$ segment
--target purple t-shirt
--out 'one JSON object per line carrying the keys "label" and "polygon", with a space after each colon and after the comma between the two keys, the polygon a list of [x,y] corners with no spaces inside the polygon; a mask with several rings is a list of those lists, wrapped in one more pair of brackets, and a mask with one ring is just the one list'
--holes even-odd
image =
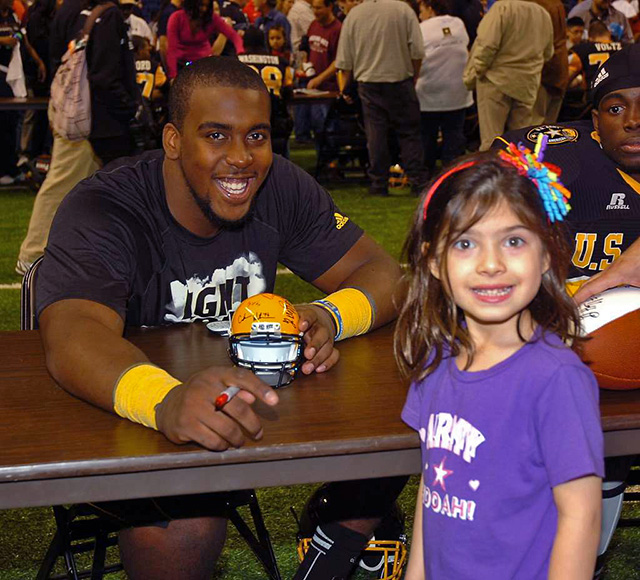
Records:
{"label": "purple t-shirt", "polygon": [[548,334],[541,340],[537,331],[532,340],[508,358],[489,369],[475,372],[459,371],[452,357],[445,359],[432,375],[420,383],[412,383],[402,415],[403,420],[420,433],[424,481],[423,508],[423,534],[426,577],[430,580],[537,579],[547,578],[551,552],[557,525],[557,513],[552,494],[553,487],[573,479],[593,474],[603,477],[603,437],[600,423],[597,383],[592,373],[557,336]]}

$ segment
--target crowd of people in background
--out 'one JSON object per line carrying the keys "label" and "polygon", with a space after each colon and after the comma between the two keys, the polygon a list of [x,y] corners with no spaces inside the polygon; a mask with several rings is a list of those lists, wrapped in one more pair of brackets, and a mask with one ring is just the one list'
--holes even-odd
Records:
{"label": "crowd of people in background", "polygon": [[[50,133],[46,111],[0,111],[0,129],[4,135],[0,157],[0,186],[22,182],[34,173],[35,160],[46,157],[48,170],[16,268],[21,272],[42,253],[51,220],[59,202],[75,183],[112,159],[159,146],[170,84],[182,68],[208,55],[240,56],[260,74],[272,94],[275,151],[288,157],[290,134],[301,144],[317,142],[318,134],[335,130],[336,117],[330,115],[332,102],[291,107],[293,90],[333,92],[361,114],[368,145],[370,194],[387,195],[388,167],[400,162],[416,195],[441,163],[448,163],[467,150],[487,149],[496,135],[530,125],[582,119],[589,115],[589,85],[598,67],[612,53],[640,37],[639,0],[528,0],[406,0],[386,6],[386,18],[399,12],[412,26],[392,33],[373,16],[386,0],[122,0],[109,7],[98,21],[88,43],[88,62],[93,112],[91,134],[85,142],[70,142]],[[45,96],[70,41],[76,37],[92,8],[108,0],[23,0],[0,0],[0,97]],[[404,82],[394,94],[378,95],[376,86]]]}

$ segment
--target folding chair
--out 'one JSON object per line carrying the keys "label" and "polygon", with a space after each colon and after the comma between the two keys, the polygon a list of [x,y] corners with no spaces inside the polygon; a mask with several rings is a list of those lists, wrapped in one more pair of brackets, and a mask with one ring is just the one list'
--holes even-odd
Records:
{"label": "folding chair", "polygon": [[[36,580],[56,580],[60,579],[77,580],[84,578],[100,580],[107,574],[122,570],[122,563],[105,566],[107,548],[117,545],[117,533],[123,528],[122,524],[106,516],[96,507],[90,504],[76,504],[68,507],[60,506],[52,506],[56,523],[56,531],[36,576]],[[227,515],[264,568],[270,580],[282,580],[273,549],[254,490],[240,490],[227,494]],[[39,258],[31,266],[23,279],[21,289],[21,330],[34,330],[38,328],[35,299],[35,288],[38,272],[43,258]],[[79,570],[75,555],[93,551],[91,570]],[[248,505],[255,530],[255,534],[237,510]],[[52,575],[56,563],[59,558],[64,558],[65,574]]]}

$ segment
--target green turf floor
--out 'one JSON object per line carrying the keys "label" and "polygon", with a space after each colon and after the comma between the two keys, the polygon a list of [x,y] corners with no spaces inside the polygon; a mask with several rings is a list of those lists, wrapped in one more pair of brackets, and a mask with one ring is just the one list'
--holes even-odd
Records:
{"label": "green turf floor", "polygon": [[[399,258],[402,245],[416,200],[408,195],[408,190],[393,190],[388,198],[368,197],[365,185],[329,184],[328,188],[342,211],[360,225],[393,255]],[[54,528],[51,510],[44,508],[0,511],[0,580],[13,580],[34,578],[40,561],[53,534]],[[295,545],[296,525],[289,509],[292,505],[299,514],[306,500],[315,486],[292,486],[259,490],[258,495],[284,579],[291,578],[296,566]],[[20,279],[13,271],[20,243],[25,233],[34,197],[27,189],[2,189],[0,195],[0,285],[16,284]],[[615,534],[610,550],[606,573],[606,580],[640,580],[640,532],[635,529],[619,529]],[[266,576],[244,543],[230,526],[229,537],[215,575],[218,580],[259,580]],[[0,330],[17,330],[19,326],[19,289],[1,289],[0,294]],[[309,300],[319,295],[315,289],[291,275],[282,275],[277,282],[276,291],[296,302]],[[400,503],[407,515],[407,528],[410,532],[418,477],[413,477],[401,496]],[[293,149],[292,158],[304,168],[311,168],[314,161],[313,150]],[[633,508],[625,508],[625,514],[633,514]],[[640,517],[640,509],[635,509],[635,517]],[[124,574],[110,576],[114,578],[125,578]],[[358,580],[367,576],[357,575]],[[19,437],[19,426],[15,427]]]}

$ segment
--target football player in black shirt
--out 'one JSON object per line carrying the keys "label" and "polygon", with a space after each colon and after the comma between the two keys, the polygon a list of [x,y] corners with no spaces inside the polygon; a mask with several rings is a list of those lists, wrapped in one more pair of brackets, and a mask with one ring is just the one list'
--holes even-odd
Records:
{"label": "football player in black shirt", "polygon": [[[530,144],[542,133],[549,137],[544,160],[561,167],[563,184],[573,193],[570,201],[572,209],[567,219],[573,239],[574,249],[569,287],[578,303],[606,289],[625,284],[640,287],[640,47],[636,44],[615,52],[598,70],[591,87],[593,108],[591,121],[582,121],[560,125],[544,125],[509,133],[493,142],[496,148],[507,142]],[[626,477],[636,457],[608,458],[605,463],[606,478],[603,484],[603,519],[598,565],[602,566],[604,555],[619,519]]]}
{"label": "football player in black shirt", "polygon": [[[163,131],[163,150],[121,160],[80,183],[65,199],[56,216],[36,284],[40,330],[50,372],[64,389],[87,402],[158,430],[175,443],[193,441],[217,452],[242,445],[246,437],[260,439],[264,428],[249,402],[258,399],[271,406],[278,404],[278,395],[246,368],[210,367],[182,382],[150,364],[145,354],[123,336],[124,326],[151,326],[223,317],[246,296],[272,290],[279,261],[329,295],[321,303],[297,306],[305,346],[301,373],[326,372],[340,358],[333,341],[349,327],[352,336],[390,321],[396,316],[393,296],[402,285],[400,265],[346,216],[341,215],[329,195],[306,172],[272,152],[270,138],[270,96],[257,73],[232,57],[209,57],[196,62],[179,73],[170,92],[170,119]],[[196,514],[174,519],[166,514],[189,502],[185,497],[148,500],[138,508],[155,512],[120,532],[119,547],[129,579],[209,580],[225,537],[226,521],[220,514],[220,499],[197,497]],[[338,557],[329,558],[326,565],[306,577],[315,580],[345,576],[382,517],[338,522],[333,537],[342,568],[333,573]],[[243,389],[221,412],[214,411],[214,400],[231,384]],[[135,518],[137,509],[120,512],[122,517]],[[390,499],[394,500],[405,482],[402,478]]]}
{"label": "football player in black shirt", "polygon": [[[640,45],[633,45],[615,53],[601,68],[592,84],[593,120],[554,125],[542,125],[508,133],[494,142],[494,147],[499,147],[509,141],[531,145],[541,133],[549,137],[544,159],[562,168],[562,181],[572,193],[572,210],[568,220],[574,240],[571,279],[579,289],[575,299],[581,301],[598,292],[622,283],[629,283],[640,286],[640,244],[637,240],[640,233]],[[635,268],[626,265],[637,261]]]}
{"label": "football player in black shirt", "polygon": [[570,72],[569,85],[579,75],[582,73],[584,77],[586,87],[590,87],[596,75],[598,69],[603,63],[607,61],[611,54],[622,49],[622,44],[619,42],[613,42],[611,38],[611,33],[605,24],[597,20],[593,20],[589,27],[589,38],[587,42],[583,42],[576,45],[572,48],[569,59],[569,68]]}

